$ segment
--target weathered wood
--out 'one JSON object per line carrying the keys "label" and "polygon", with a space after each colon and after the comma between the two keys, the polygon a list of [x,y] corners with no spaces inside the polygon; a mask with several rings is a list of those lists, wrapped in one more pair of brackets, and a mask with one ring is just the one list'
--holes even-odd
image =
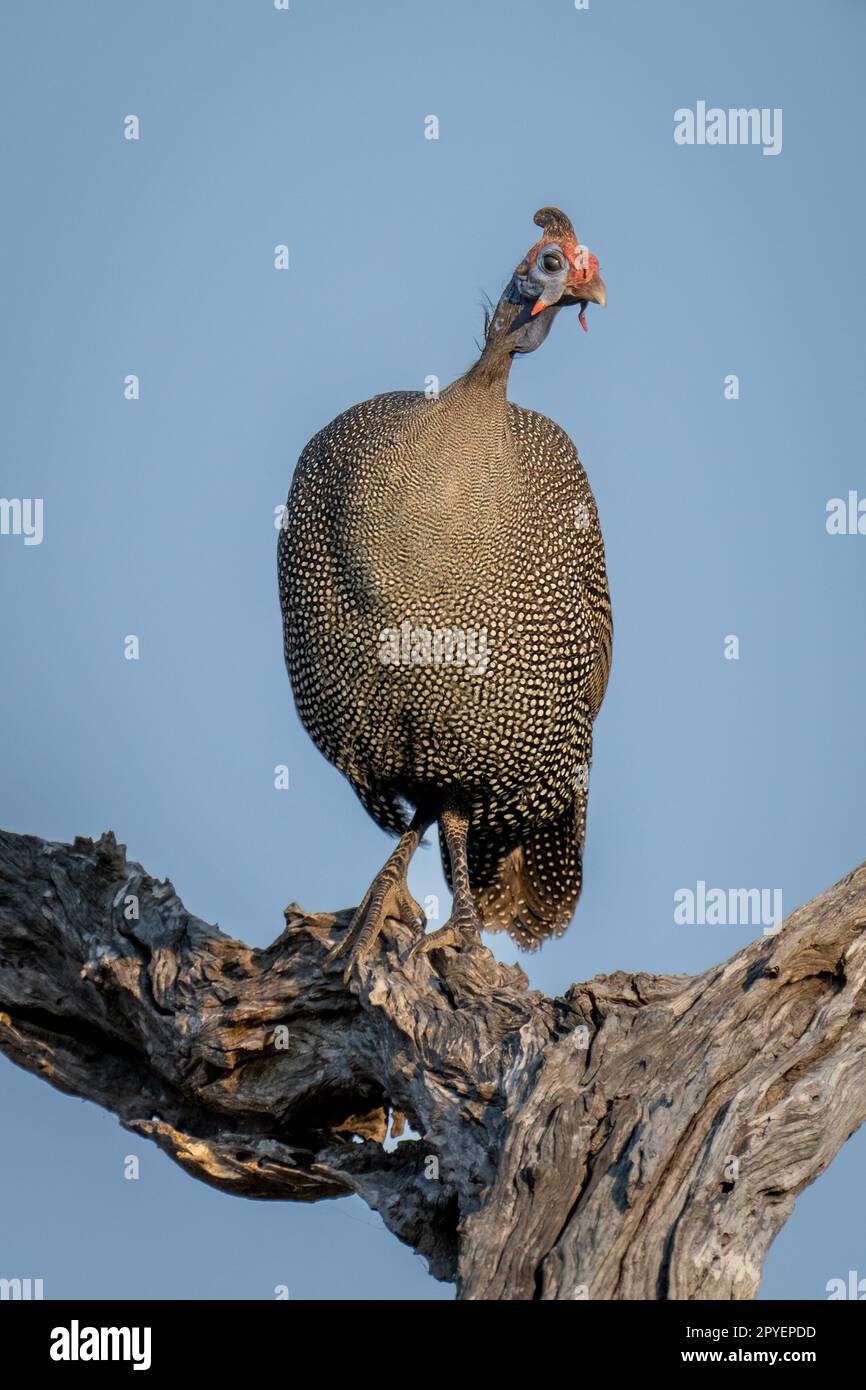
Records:
{"label": "weathered wood", "polygon": [[[67,846],[0,831],[0,1048],[15,1062],[59,1088],[112,1109],[127,1128],[152,1140],[194,1177],[244,1197],[312,1201],[355,1192],[466,1299],[754,1298],[765,1253],[801,1190],[819,1174],[866,1115],[866,948],[866,864],[792,915],[776,936],[759,938],[726,962],[696,977],[612,974],[573,986],[559,999],[530,990],[520,968],[503,966],[484,948],[407,959],[412,931],[392,921],[364,972],[347,986],[321,962],[348,922],[348,914],[309,915],[292,905],[281,935],[263,951],[231,939],[187,912],[171,886],[150,878],[109,835]],[[388,1116],[406,1116],[413,1133],[391,1148],[382,1144]]]}

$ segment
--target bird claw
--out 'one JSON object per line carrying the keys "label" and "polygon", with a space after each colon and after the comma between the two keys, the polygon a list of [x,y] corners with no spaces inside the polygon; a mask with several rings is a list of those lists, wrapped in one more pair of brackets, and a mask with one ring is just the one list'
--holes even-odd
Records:
{"label": "bird claw", "polygon": [[480,944],[481,926],[474,908],[455,912],[441,928],[431,933],[423,933],[412,946],[407,957],[407,962],[415,959],[418,955],[453,947],[460,949],[471,949],[472,946]]}
{"label": "bird claw", "polygon": [[401,908],[400,919],[405,925],[422,931],[426,930],[427,920],[426,916],[420,905],[411,894],[405,884],[402,884],[398,894]]}
{"label": "bird claw", "polygon": [[326,970],[335,962],[347,957],[343,975],[344,984],[348,984],[355,966],[362,966],[381,932],[387,918],[396,919],[415,929],[426,926],[426,918],[420,906],[411,895],[403,879],[397,879],[385,869],[374,881],[353,916],[344,937],[326,956],[322,966]]}

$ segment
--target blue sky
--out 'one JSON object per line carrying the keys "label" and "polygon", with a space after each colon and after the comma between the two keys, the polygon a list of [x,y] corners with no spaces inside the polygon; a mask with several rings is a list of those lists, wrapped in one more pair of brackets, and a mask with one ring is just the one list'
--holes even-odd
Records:
{"label": "blue sky", "polygon": [[[596,1],[583,13],[569,0],[410,3],[296,0],[282,13],[269,0],[29,5],[17,0],[0,13],[5,285],[1,494],[45,499],[42,545],[0,535],[4,826],[62,840],[111,828],[152,874],[170,876],[191,911],[258,945],[278,934],[285,902],[329,910],[358,901],[389,844],[298,727],[283,666],[272,523],[305,440],[343,408],[379,391],[454,379],[473,361],[484,294],[495,297],[536,235],[531,213],[545,202],[562,205],[600,261],[610,301],[585,334],[563,313],[542,349],[512,370],[511,397],[553,417],[574,437],[596,495],[604,529],[615,622],[613,675],[596,731],[584,898],[570,932],[523,965],[546,992],[613,968],[693,972],[727,956],[755,934],[753,926],[677,926],[673,894],[695,884],[781,888],[786,913],[861,862],[866,777],[862,608],[866,537],[827,535],[826,502],[866,488],[863,459],[862,76],[866,9],[849,0]],[[2,1061],[0,1274],[44,1277],[47,1296],[268,1298],[281,1282],[298,1298],[451,1298],[357,1200],[297,1207],[232,1200],[196,1184],[89,1104],[68,1099]],[[866,1218],[858,1195],[866,1141],[860,1134],[801,1200],[766,1261],[765,1295],[820,1299],[828,1279],[866,1268]],[[676,145],[673,112],[697,105],[782,109],[783,149]],[[445,891],[433,848],[415,857],[415,895]],[[123,1180],[123,1157],[140,1155],[140,1181]],[[290,247],[290,270],[273,269],[274,245]],[[290,790],[274,790],[273,768],[289,765]],[[140,637],[140,661],[123,659],[126,635]],[[123,119],[139,116],[140,140],[123,139]],[[124,399],[123,379],[139,376],[140,400]],[[724,659],[724,637],[739,637],[739,660]],[[724,399],[726,375],[739,376],[739,400]],[[439,117],[439,140],[423,138],[428,115]]]}

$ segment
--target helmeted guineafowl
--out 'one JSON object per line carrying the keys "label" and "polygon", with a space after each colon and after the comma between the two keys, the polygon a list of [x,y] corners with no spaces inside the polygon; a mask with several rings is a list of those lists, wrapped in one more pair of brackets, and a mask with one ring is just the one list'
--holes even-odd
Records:
{"label": "helmeted guineafowl", "polygon": [[[593,723],[604,697],[611,662],[612,623],[602,539],[595,502],[573,442],[553,421],[506,400],[511,358],[539,347],[562,306],[579,304],[582,325],[587,302],[607,302],[596,258],[577,242],[570,220],[556,208],[543,208],[533,218],[543,232],[514,273],[486,327],[484,347],[476,364],[433,399],[415,390],[379,395],[342,413],[310,441],[298,462],[279,539],[278,564],[286,662],[300,719],[320,750],[346,776],[377,823],[400,838],[330,959],[344,958],[346,975],[367,957],[387,915],[417,925],[419,951],[477,942],[479,928],[506,929],[526,949],[567,927],[580,894]],[[424,918],[406,887],[409,862],[424,832],[438,820],[443,863],[454,897],[451,918],[439,931],[423,934]]]}

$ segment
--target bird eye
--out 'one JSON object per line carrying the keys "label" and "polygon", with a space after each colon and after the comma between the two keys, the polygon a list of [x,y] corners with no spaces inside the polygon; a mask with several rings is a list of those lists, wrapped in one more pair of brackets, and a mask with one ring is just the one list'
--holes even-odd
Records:
{"label": "bird eye", "polygon": [[546,272],[553,273],[557,273],[563,269],[564,262],[560,254],[556,251],[545,251],[541,257],[541,263],[542,267]]}

